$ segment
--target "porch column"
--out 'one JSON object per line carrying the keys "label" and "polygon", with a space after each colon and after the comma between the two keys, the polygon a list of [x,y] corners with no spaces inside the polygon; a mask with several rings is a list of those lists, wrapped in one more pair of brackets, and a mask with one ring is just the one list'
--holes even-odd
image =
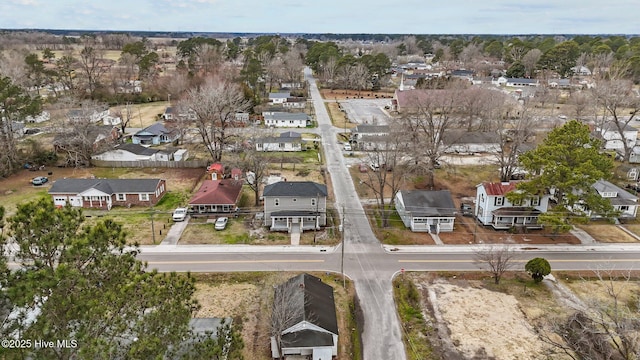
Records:
{"label": "porch column", "polygon": [[271,225],[270,229],[274,227],[275,223],[275,218],[273,217],[271,217]]}

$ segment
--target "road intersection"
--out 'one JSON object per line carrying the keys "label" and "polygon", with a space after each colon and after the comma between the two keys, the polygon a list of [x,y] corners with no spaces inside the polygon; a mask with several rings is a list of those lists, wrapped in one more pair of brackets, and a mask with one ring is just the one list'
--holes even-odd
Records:
{"label": "road intersection", "polygon": [[[242,246],[176,245],[172,242],[157,246],[142,246],[138,258],[148,262],[149,267],[160,271],[223,272],[264,271],[316,271],[340,273],[342,269],[354,283],[364,320],[362,338],[364,359],[405,360],[406,355],[402,340],[402,328],[394,305],[392,279],[403,269],[407,271],[477,271],[480,265],[474,260],[476,252],[489,245],[457,246],[382,246],[374,235],[356,192],[337,138],[340,129],[333,127],[321,96],[310,70],[306,68],[305,73],[315,109],[318,128],[326,158],[325,162],[334,190],[336,208],[343,220],[344,242],[334,247],[322,246]],[[640,262],[640,246],[628,245],[608,245],[590,244],[579,246],[542,245],[528,246],[511,245],[520,253],[517,262],[523,263],[534,257],[540,256],[549,260],[554,271],[564,270],[635,269]]]}

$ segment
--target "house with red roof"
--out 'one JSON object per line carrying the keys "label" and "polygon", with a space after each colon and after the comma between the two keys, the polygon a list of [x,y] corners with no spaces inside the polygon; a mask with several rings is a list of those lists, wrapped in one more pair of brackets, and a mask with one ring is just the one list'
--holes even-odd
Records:
{"label": "house with red roof", "polygon": [[237,210],[237,204],[242,192],[243,181],[231,179],[224,179],[222,180],[205,180],[200,188],[192,197],[189,202],[189,211],[193,214],[233,213]]}
{"label": "house with red roof", "polygon": [[496,229],[502,230],[517,227],[522,227],[531,229],[542,228],[542,225],[538,223],[538,216],[543,213],[547,212],[551,195],[547,193],[524,200],[520,203],[511,203],[506,196],[508,192],[517,191],[516,185],[519,181],[511,181],[507,182],[485,182],[476,186],[475,215],[478,221],[484,225],[489,225]]}

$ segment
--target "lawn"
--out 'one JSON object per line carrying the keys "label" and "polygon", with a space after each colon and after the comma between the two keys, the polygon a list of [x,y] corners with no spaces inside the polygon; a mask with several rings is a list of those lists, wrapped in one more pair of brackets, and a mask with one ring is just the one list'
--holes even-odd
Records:
{"label": "lawn", "polygon": [[[636,243],[639,241],[615,225],[601,221],[592,221],[586,225],[577,225],[577,227],[585,231],[599,242],[610,243]],[[626,227],[632,232],[640,230],[640,225],[627,225]]]}

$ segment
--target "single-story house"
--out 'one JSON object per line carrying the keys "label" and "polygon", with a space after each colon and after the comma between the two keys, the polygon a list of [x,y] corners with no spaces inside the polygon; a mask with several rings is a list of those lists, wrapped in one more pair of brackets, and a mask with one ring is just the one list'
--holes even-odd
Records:
{"label": "single-story house", "polygon": [[472,132],[462,131],[452,131],[444,133],[443,137],[443,142],[445,146],[444,152],[449,153],[469,154],[480,153],[498,153],[500,150],[500,135],[496,132],[484,132],[476,131]]}
{"label": "single-story house", "polygon": [[406,227],[411,229],[414,232],[427,232],[432,233],[449,232],[453,231],[456,210],[449,190],[422,190],[404,191],[397,192],[395,199],[395,206],[397,211]]}
{"label": "single-story house", "polygon": [[[274,289],[274,312],[282,313],[283,327],[280,338],[280,347],[275,337],[271,337],[272,358],[280,358],[280,348],[284,356],[304,356],[308,359],[321,360],[331,360],[337,356],[338,344],[338,329],[333,287],[324,283],[318,278],[309,274],[303,273],[288,280]],[[280,308],[284,305],[288,308]]]}
{"label": "single-story house", "polygon": [[263,191],[264,207],[264,225],[269,227],[273,231],[300,231],[318,229],[323,226],[326,226],[326,201],[328,193],[326,185],[308,181],[293,182],[280,181],[265,186]]}
{"label": "single-story house", "polygon": [[[638,201],[638,197],[619,187],[606,180],[600,180],[596,181],[592,186],[602,198],[608,199],[613,207],[614,210],[619,212],[618,218],[627,219],[632,219],[636,218],[639,204]],[[598,218],[601,216],[588,210],[588,215],[592,218]]]}
{"label": "single-story house", "polygon": [[257,151],[272,152],[276,151],[277,152],[283,151],[284,152],[294,152],[301,151],[302,147],[301,134],[293,131],[289,131],[281,133],[278,137],[268,137],[260,138],[256,140],[255,145]]}
{"label": "single-story house", "polygon": [[162,179],[74,179],[69,178],[56,180],[52,185],[48,192],[51,195],[56,206],[65,206],[67,203],[74,207],[93,208],[108,210],[113,206],[124,206],[128,207],[133,205],[150,206],[157,204],[159,200],[163,197],[166,191],[166,181]]}
{"label": "single-story house", "polygon": [[[110,115],[108,106],[102,106],[98,107],[85,107],[78,109],[72,109],[67,112],[66,116],[70,121],[75,122],[83,122],[88,120],[93,123],[98,122],[102,122],[106,117]],[[109,125],[108,123],[103,125]]]}
{"label": "single-story house", "polygon": [[180,132],[176,130],[170,130],[165,127],[161,122],[157,122],[135,133],[132,137],[132,141],[134,144],[147,145],[158,145],[162,143],[170,143],[178,139],[180,135]]}
{"label": "single-story house", "polygon": [[285,108],[302,109],[306,107],[307,103],[307,99],[303,97],[290,97],[286,99],[286,101],[281,105]]}
{"label": "single-story house", "polygon": [[113,149],[92,156],[92,159],[107,161],[170,161],[174,160],[174,152],[164,150],[149,148],[138,144],[128,143],[118,145]]}
{"label": "single-story house", "polygon": [[629,148],[633,148],[637,144],[638,129],[622,122],[617,124],[614,122],[608,122],[595,129],[595,135],[596,138],[602,139],[605,150],[617,150],[624,151],[624,147],[623,138]]}
{"label": "single-story house", "polygon": [[551,195],[547,193],[525,200],[521,203],[516,204],[512,203],[506,198],[506,194],[512,191],[516,191],[517,181],[511,181],[507,182],[485,182],[476,186],[476,195],[474,212],[477,219],[481,224],[491,226],[495,229],[510,229],[514,227],[523,227],[531,229],[543,227],[537,221],[540,214],[547,212]]}
{"label": "single-story house", "polygon": [[305,127],[311,125],[311,120],[309,116],[305,113],[294,113],[271,111],[269,112],[263,112],[265,126],[274,127],[296,127],[300,128]]}
{"label": "single-story house", "polygon": [[193,195],[188,204],[190,211],[195,214],[226,213],[231,213],[237,210],[237,203],[242,193],[243,181],[232,179],[224,179],[220,180],[205,180],[197,192]]}
{"label": "single-story house", "polygon": [[269,93],[269,102],[273,104],[282,104],[286,102],[289,97],[291,97],[291,96],[290,92],[276,92],[272,93]]}
{"label": "single-story house", "polygon": [[187,109],[185,110],[178,107],[172,106],[167,106],[162,116],[163,119],[168,121],[181,120],[186,120],[193,121],[197,120],[197,116],[195,112],[191,109]]}

